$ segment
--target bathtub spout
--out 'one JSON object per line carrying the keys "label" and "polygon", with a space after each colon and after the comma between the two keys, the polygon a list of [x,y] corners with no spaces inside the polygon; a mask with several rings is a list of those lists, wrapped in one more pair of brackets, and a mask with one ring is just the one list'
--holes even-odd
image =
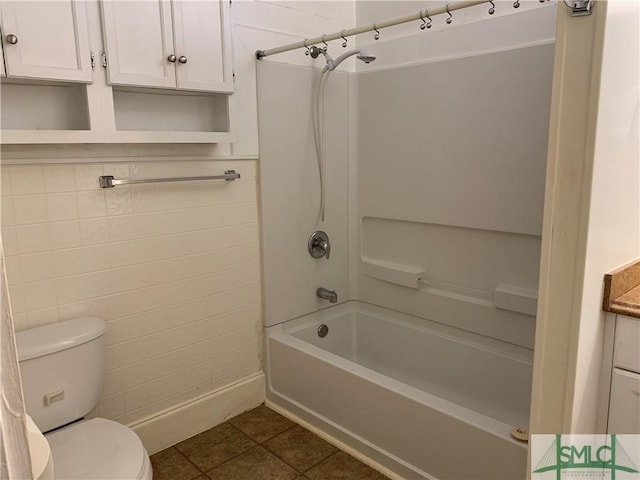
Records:
{"label": "bathtub spout", "polygon": [[324,299],[329,300],[330,303],[337,303],[337,294],[334,289],[333,291],[329,290],[321,287],[316,290],[316,295],[320,298]]}

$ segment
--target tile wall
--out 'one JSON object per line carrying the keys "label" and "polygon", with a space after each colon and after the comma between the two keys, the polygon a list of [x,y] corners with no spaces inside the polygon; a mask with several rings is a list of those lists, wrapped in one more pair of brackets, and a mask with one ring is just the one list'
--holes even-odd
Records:
{"label": "tile wall", "polygon": [[[10,294],[16,330],[22,330],[83,315],[95,315],[107,320],[107,348],[103,395],[96,414],[129,424],[261,371],[258,345],[261,325],[259,247],[254,161],[218,162],[170,162],[5,166],[1,167],[1,225]],[[97,177],[103,174],[125,177],[151,177],[217,174],[232,168],[240,172],[243,178],[233,182],[217,181],[127,186],[106,190],[98,188]]]}

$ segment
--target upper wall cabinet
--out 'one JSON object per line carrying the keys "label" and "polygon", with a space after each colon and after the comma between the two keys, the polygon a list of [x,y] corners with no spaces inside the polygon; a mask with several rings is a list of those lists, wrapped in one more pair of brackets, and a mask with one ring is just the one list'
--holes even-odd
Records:
{"label": "upper wall cabinet", "polygon": [[151,1],[102,1],[102,15],[109,84],[231,93],[233,89],[229,8],[228,1],[155,0]]}
{"label": "upper wall cabinet", "polygon": [[90,51],[85,5],[84,1],[66,0],[55,1],[0,1],[0,8],[2,39],[6,69],[6,77],[17,78],[80,82],[92,82]]}

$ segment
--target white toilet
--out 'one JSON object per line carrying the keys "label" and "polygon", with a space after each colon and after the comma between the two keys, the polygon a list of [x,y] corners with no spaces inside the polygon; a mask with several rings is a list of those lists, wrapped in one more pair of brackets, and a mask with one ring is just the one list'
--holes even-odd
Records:
{"label": "white toilet", "polygon": [[105,324],[100,318],[84,317],[19,332],[16,337],[26,410],[40,430],[44,432],[51,449],[55,479],[152,480],[152,470],[148,454],[138,436],[126,426],[103,418],[83,419],[97,404],[100,398],[105,356]]}

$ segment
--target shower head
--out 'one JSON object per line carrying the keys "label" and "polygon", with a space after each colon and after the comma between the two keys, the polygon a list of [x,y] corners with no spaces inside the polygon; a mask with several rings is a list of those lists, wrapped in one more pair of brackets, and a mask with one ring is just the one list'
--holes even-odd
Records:
{"label": "shower head", "polygon": [[368,64],[376,60],[376,55],[371,50],[362,48],[364,49],[360,49],[357,58],[362,61],[366,64]]}
{"label": "shower head", "polygon": [[369,49],[364,48],[362,49],[356,49],[346,52],[338,57],[334,60],[327,52],[322,52],[325,56],[327,63],[323,71],[332,71],[341,63],[347,58],[354,55],[357,55],[357,58],[367,64],[373,62],[376,58],[375,54]]}

